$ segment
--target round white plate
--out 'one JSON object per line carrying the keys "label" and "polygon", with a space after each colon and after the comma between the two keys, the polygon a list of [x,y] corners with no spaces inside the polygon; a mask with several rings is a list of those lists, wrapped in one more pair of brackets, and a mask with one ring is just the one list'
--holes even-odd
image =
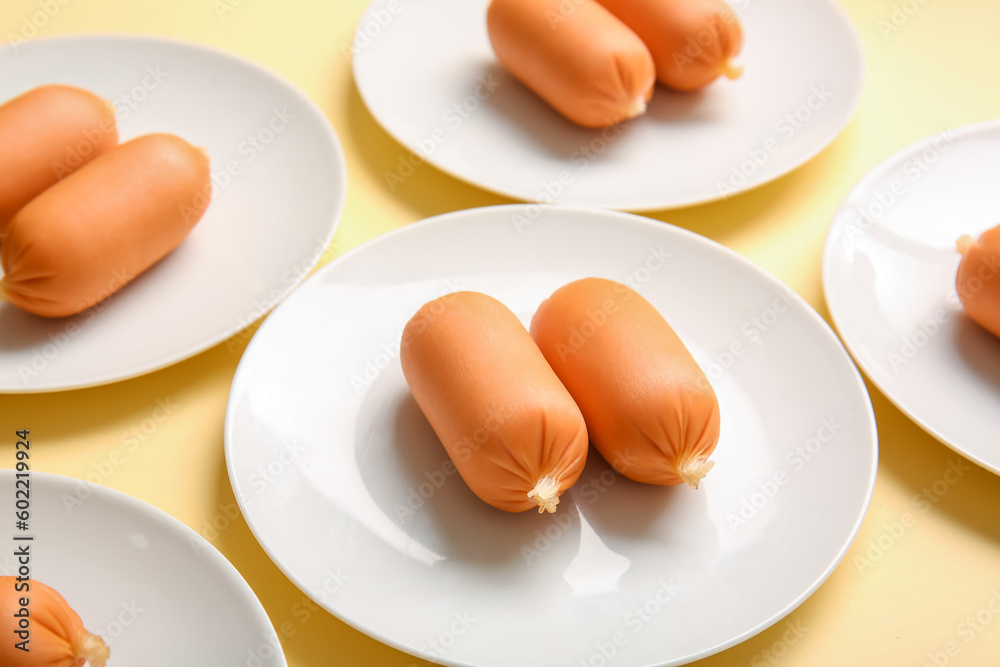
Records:
{"label": "round white plate", "polygon": [[823,282],[829,310],[846,346],[873,383],[903,412],[944,444],[999,475],[1000,471],[1000,340],[968,318],[959,302],[955,281],[960,257],[954,245],[962,234],[976,236],[1000,222],[1000,121],[947,130],[904,149],[878,166],[853,189],[836,214],[824,245]]}
{"label": "round white plate", "polygon": [[630,210],[664,209],[708,202],[766,183],[805,163],[838,135],[857,108],[864,80],[864,57],[859,37],[845,12],[831,0],[740,0],[732,3],[745,29],[744,76],[736,82],[720,79],[698,93],[676,93],[658,85],[646,115],[628,125],[606,130],[585,130],[564,119],[499,66],[489,42],[485,22],[487,0],[374,0],[358,27],[353,48],[353,68],[359,92],[378,123],[406,148],[383,176],[394,191],[424,159],[451,175],[491,191],[522,200],[569,203]]}
{"label": "round white plate", "polygon": [[[248,523],[269,555],[302,590],[351,625],[395,647],[447,665],[532,666],[599,664],[601,651],[614,651],[617,666],[678,664],[719,651],[761,631],[791,611],[824,581],[844,554],[865,513],[875,479],[877,447],[872,409],[861,378],[833,332],[808,305],[769,275],[734,253],[693,233],[629,214],[531,205],[473,209],[417,223],[368,243],[321,269],[272,314],[253,338],[235,376],[227,410],[225,441],[230,478]],[[446,465],[447,455],[413,400],[397,360],[402,327],[421,304],[450,290],[478,290],[494,295],[527,322],[540,302],[565,282],[590,274],[630,282],[666,315],[711,378],[720,400],[723,427],[714,468],[699,491],[643,485],[620,478],[592,450],[585,472],[554,515],[506,514],[483,504]]]}
{"label": "round white plate", "polygon": [[[254,655],[257,667],[284,667],[286,663],[276,633],[256,596],[236,569],[210,543],[173,517],[128,495],[80,480],[44,473],[31,473],[29,531],[21,532],[14,529],[15,474],[13,470],[0,470],[0,494],[10,505],[10,521],[0,562],[0,575],[17,576],[20,565],[13,555],[16,548],[27,546],[30,552],[30,576],[56,589],[80,616],[87,630],[102,637],[111,650],[110,665],[142,665],[146,667],[173,667],[177,665],[244,665]],[[13,536],[33,536],[33,541],[13,541]]]}
{"label": "round white plate", "polygon": [[0,302],[0,392],[25,392],[68,389],[105,383],[139,375],[185,359],[228,338],[259,318],[290,292],[317,262],[333,235],[346,197],[346,168],[340,144],[325,116],[305,95],[274,74],[237,57],[192,44],[143,37],[89,36],[37,40],[0,47],[0,102],[41,84],[57,82],[82,86],[114,102],[122,141],[150,132],[171,132],[207,149],[212,159],[213,202],[194,230],[179,248],[106,302],[77,317],[53,320],[36,317]]}

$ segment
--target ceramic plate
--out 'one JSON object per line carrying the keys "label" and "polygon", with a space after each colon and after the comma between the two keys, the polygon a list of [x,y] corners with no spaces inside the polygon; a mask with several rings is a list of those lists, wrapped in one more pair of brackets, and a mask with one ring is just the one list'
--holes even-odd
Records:
{"label": "ceramic plate", "polygon": [[721,80],[696,93],[675,93],[658,85],[647,114],[629,125],[603,130],[584,130],[564,119],[499,67],[489,42],[485,22],[487,0],[374,0],[358,27],[353,48],[354,77],[361,95],[377,122],[406,148],[383,175],[393,191],[425,160],[458,179],[521,200],[572,203],[631,210],[672,208],[708,202],[763,184],[796,168],[831,143],[853,115],[863,86],[864,60],[861,44],[851,21],[837,4],[828,0],[743,0],[732,3],[745,29],[744,76],[736,82]]}
{"label": "ceramic plate", "polygon": [[[21,565],[13,556],[14,548],[28,548],[30,576],[60,592],[81,618],[87,630],[102,637],[112,652],[109,664],[160,667],[180,665],[244,665],[254,655],[257,667],[284,667],[286,663],[275,632],[261,604],[240,574],[210,543],[169,515],[128,495],[71,478],[42,473],[30,473],[30,515],[27,532],[14,529],[15,475],[12,470],[0,470],[0,495],[9,502],[11,518],[4,556],[0,560],[0,575],[16,576]],[[32,537],[32,541],[12,541],[13,537]]]}
{"label": "ceramic plate", "polygon": [[[227,410],[225,441],[230,478],[248,523],[269,555],[301,589],[346,622],[392,646],[446,665],[531,666],[599,664],[608,651],[622,667],[680,664],[724,649],[759,632],[790,612],[824,581],[845,553],[866,511],[876,472],[876,433],[870,402],[857,370],[831,330],[807,304],[770,276],[733,252],[690,232],[629,214],[531,205],[475,209],[417,223],[366,244],[318,271],[271,315],[249,344],[234,380]],[[527,323],[540,302],[559,286],[588,274],[629,282],[665,314],[712,380],[720,401],[723,427],[714,469],[698,490],[637,484],[620,477],[592,450],[584,473],[553,515],[505,514],[480,502],[451,470],[445,452],[407,389],[399,363],[399,340],[404,324],[422,303],[452,290],[481,290],[503,301]]]}
{"label": "ceramic plate", "polygon": [[824,288],[830,312],[845,344],[866,374],[893,403],[936,438],[986,468],[1000,474],[1000,361],[1000,340],[970,320],[960,305],[955,282],[960,257],[954,244],[963,233],[976,236],[1000,223],[1000,121],[943,131],[896,154],[868,174],[850,193],[836,215],[826,239],[823,267]]}
{"label": "ceramic plate", "polygon": [[148,372],[194,355],[242,330],[274,306],[310,271],[332,238],[345,198],[345,164],[338,139],[321,111],[302,93],[276,75],[237,57],[195,45],[157,39],[120,36],[88,36],[37,40],[0,47],[0,102],[42,84],[57,82],[82,86],[114,102],[121,140],[152,132],[172,132],[209,151],[212,161],[213,203],[182,246],[110,299],[78,317],[53,320],[35,317],[0,302],[0,393],[68,389],[110,382]]}

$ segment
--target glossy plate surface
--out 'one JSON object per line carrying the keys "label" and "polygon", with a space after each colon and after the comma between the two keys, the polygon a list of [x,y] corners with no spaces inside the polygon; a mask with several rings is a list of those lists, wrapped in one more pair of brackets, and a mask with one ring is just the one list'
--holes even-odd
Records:
{"label": "glossy plate surface", "polygon": [[[830,312],[845,344],[862,369],[888,398],[919,425],[947,445],[991,471],[1000,474],[1000,340],[966,316],[958,297],[955,280],[960,258],[954,243],[964,233],[975,237],[1000,223],[1000,122],[991,122],[945,131],[902,150],[873,170],[852,190],[836,214],[825,243],[823,269],[825,293]],[[995,269],[986,279],[1000,279]]]}
{"label": "glossy plate surface", "polygon": [[[287,576],[325,608],[379,640],[443,664],[486,666],[599,664],[601,652],[614,650],[616,666],[682,664],[744,640],[782,618],[819,586],[843,556],[865,513],[876,475],[877,443],[871,406],[860,376],[833,332],[807,304],[749,261],[694,233],[628,214],[578,209],[513,206],[469,210],[416,223],[359,247],[320,270],[274,312],[252,339],[235,377],[227,409],[225,436],[229,475],[245,517],[261,544]],[[554,515],[505,514],[479,501],[447,464],[447,455],[408,391],[399,363],[399,336],[409,317],[426,301],[458,288],[483,291],[503,301],[526,323],[542,300],[564,283],[590,274],[629,282],[665,314],[710,377],[721,401],[722,434],[712,471],[699,490],[642,485],[618,477],[592,449],[586,469]]]}

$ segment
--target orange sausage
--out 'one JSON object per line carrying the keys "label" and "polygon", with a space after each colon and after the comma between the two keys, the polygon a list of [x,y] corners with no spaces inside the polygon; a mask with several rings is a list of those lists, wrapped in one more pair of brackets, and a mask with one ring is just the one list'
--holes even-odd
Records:
{"label": "orange sausage", "polygon": [[722,0],[598,0],[601,4],[633,30],[649,48],[656,65],[657,79],[666,86],[683,91],[693,90],[707,85],[721,75],[736,79],[743,70],[731,62],[740,52],[743,40],[742,27],[733,10]]}
{"label": "orange sausage", "polygon": [[[110,651],[99,636],[92,634],[86,630],[80,617],[57,591],[37,580],[3,575],[0,579],[0,632],[4,639],[0,643],[0,665],[6,667],[104,667],[110,655]],[[16,647],[23,640],[26,650]],[[28,602],[27,606],[22,605],[22,600]]]}
{"label": "orange sausage", "polygon": [[0,283],[0,295],[24,310],[47,317],[70,316],[91,307],[128,283],[180,244],[207,208],[211,189],[208,156],[173,134],[150,134],[120,145],[36,197],[15,216],[8,228],[8,235],[0,247],[0,258],[5,274]]}
{"label": "orange sausage", "polygon": [[493,0],[488,8],[487,23],[490,40],[500,62],[507,70],[569,120],[586,127],[605,127],[642,114],[651,96],[655,79],[655,68],[649,51],[636,35],[594,0]]}
{"label": "orange sausage", "polygon": [[577,480],[585,464],[588,445],[587,431],[581,412],[548,364],[517,317],[499,301],[478,292],[455,292],[425,304],[407,323],[401,340],[401,365],[414,398],[443,444],[461,477],[481,500],[503,511],[519,512],[538,507],[539,511],[555,512],[561,494]]}
{"label": "orange sausage", "polygon": [[983,233],[977,241],[966,235],[958,240],[958,250],[962,255],[956,278],[956,285],[959,297],[968,315],[975,321],[995,335],[1000,337],[1000,225]]}
{"label": "orange sausage", "polygon": [[632,288],[606,279],[588,278],[567,284],[542,303],[530,324],[533,338],[582,411],[592,443],[617,471],[636,481],[664,485],[686,483],[695,488],[714,463],[708,460],[718,441],[720,429],[719,404],[710,383],[678,336],[655,308]]}
{"label": "orange sausage", "polygon": [[118,138],[113,105],[83,89],[64,85],[46,85],[27,92],[0,106],[0,144],[2,151],[0,161],[0,239],[9,222],[24,205],[61,179],[118,144]]}

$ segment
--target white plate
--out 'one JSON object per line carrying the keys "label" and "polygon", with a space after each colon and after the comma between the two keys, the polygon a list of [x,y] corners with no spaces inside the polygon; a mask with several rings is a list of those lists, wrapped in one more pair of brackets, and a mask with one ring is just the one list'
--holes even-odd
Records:
{"label": "white plate", "polygon": [[904,149],[878,166],[853,189],[836,214],[826,239],[823,263],[823,282],[829,310],[845,344],[866,374],[894,404],[937,439],[991,471],[1000,475],[1000,340],[968,318],[959,302],[955,282],[960,257],[954,246],[961,234],[976,236],[1000,222],[1000,122],[995,121],[942,132]]}
{"label": "white plate", "polygon": [[674,93],[658,85],[647,114],[624,129],[585,130],[564,119],[498,66],[484,25],[488,0],[374,0],[358,27],[354,44],[353,68],[359,92],[378,123],[406,148],[383,175],[394,190],[423,159],[457,178],[501,194],[528,201],[552,201],[631,210],[663,209],[704,203],[766,183],[805,163],[838,135],[857,108],[864,79],[864,54],[853,24],[837,4],[828,0],[741,0],[733,3],[745,29],[744,76],[735,82],[723,79],[696,93]]}
{"label": "white plate", "polygon": [[[833,332],[812,309],[773,278],[733,252],[690,232],[628,214],[582,209],[536,209],[533,205],[474,209],[420,222],[366,244],[320,270],[270,316],[252,340],[235,376],[227,410],[225,440],[229,476],[250,527],[274,561],[301,589],[343,620],[388,644],[446,665],[533,666],[600,664],[600,650],[614,650],[616,666],[679,664],[720,650],[758,633],[791,611],[822,583],[845,553],[865,513],[875,479],[877,448],[872,408],[860,376]],[[538,304],[560,285],[588,274],[630,281],[667,316],[712,379],[721,403],[722,431],[714,469],[699,490],[647,486],[618,478],[593,450],[584,473],[554,515],[505,514],[477,500],[459,478],[442,473],[447,456],[407,389],[397,357],[401,328],[422,303],[447,291],[466,288],[492,294],[528,322]]]}
{"label": "white plate", "polygon": [[[182,523],[159,510],[128,495],[72,478],[32,472],[29,530],[23,533],[14,529],[15,472],[0,469],[0,494],[10,504],[10,525],[0,563],[0,574],[14,576],[20,565],[12,555],[16,547],[27,545],[30,551],[30,576],[57,590],[81,617],[86,629],[102,637],[111,650],[110,666],[172,667],[178,665],[244,665],[251,655],[259,657],[258,667],[284,667],[286,663],[275,632],[261,604],[240,574],[212,545]],[[34,536],[33,542],[13,542],[12,534]]]}
{"label": "white plate", "polygon": [[142,374],[184,359],[221,342],[259,318],[294,288],[321,256],[335,230],[345,200],[346,170],[340,143],[322,112],[302,93],[276,75],[237,57],[196,45],[158,39],[120,36],[88,36],[38,40],[0,47],[0,102],[41,84],[59,82],[81,86],[115,102],[122,141],[150,132],[171,132],[209,150],[212,161],[214,200],[193,232],[178,249],[109,300],[78,317],[54,320],[35,317],[0,302],[0,392],[24,392],[66,389],[101,384]]}

